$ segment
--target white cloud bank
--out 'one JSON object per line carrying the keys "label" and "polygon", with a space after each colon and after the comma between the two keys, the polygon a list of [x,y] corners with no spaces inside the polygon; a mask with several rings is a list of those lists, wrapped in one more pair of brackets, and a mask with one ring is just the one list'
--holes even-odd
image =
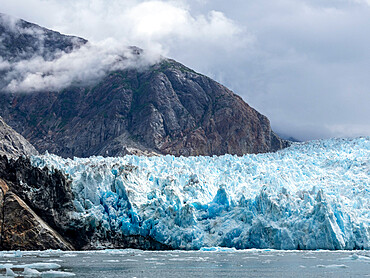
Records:
{"label": "white cloud bank", "polygon": [[197,42],[201,41],[206,42],[210,45],[225,46],[228,40],[235,41],[242,41],[246,38],[239,35],[242,29],[220,11],[210,10],[204,13],[192,13],[187,1],[176,0],[172,1],[116,0],[66,0],[62,1],[54,0],[15,0],[11,1],[0,0],[2,11],[64,33],[78,35],[94,42],[100,41],[109,38],[113,38],[128,45],[137,45],[144,49],[157,47],[163,54],[169,53],[173,46],[183,40]]}
{"label": "white cloud bank", "polygon": [[[16,7],[16,15],[30,21],[64,33],[77,35],[88,39],[92,42],[71,53],[63,53],[56,60],[48,61],[36,53],[33,58],[6,65],[6,61],[0,61],[0,68],[10,67],[11,71],[6,76],[8,83],[6,89],[12,91],[59,90],[73,83],[94,80],[103,76],[108,70],[121,69],[128,67],[140,67],[158,62],[161,55],[167,55],[180,43],[189,48],[197,47],[201,41],[205,45],[212,45],[216,48],[230,48],[227,41],[235,41],[242,30],[222,13],[217,11],[210,11],[206,14],[192,15],[188,7],[182,1],[123,1],[113,0],[108,2],[103,0],[57,1],[51,0],[47,1],[37,0],[7,2],[0,0],[0,4],[9,12]],[[129,45],[137,45],[145,49],[139,60],[130,54]],[[13,18],[9,18],[9,29],[16,29],[16,22]],[[31,9],[37,17],[41,15],[40,20],[36,20],[28,15]],[[231,49],[236,48],[247,39],[244,37]],[[31,7],[43,7],[40,11],[32,9]],[[20,30],[25,33],[32,30]],[[198,48],[199,52],[205,51]],[[119,59],[125,55],[125,59]]]}
{"label": "white cloud bank", "polygon": [[[30,59],[18,61],[18,62],[5,64],[5,67],[8,71],[6,78],[7,84],[5,90],[13,92],[27,92],[47,90],[57,91],[67,87],[72,84],[87,84],[95,82],[105,76],[109,71],[120,70],[131,68],[142,69],[159,61],[161,57],[158,55],[152,55],[147,50],[138,55],[131,49],[121,45],[117,45],[113,42],[109,40],[96,44],[92,44],[88,43],[79,49],[69,53],[61,53],[59,57],[53,60],[46,60],[41,56],[36,55]],[[3,66],[0,60],[0,69]]]}
{"label": "white cloud bank", "polygon": [[[93,43],[83,42],[77,37],[66,38],[67,42],[70,38],[71,47],[66,49],[60,49],[48,46],[51,34],[36,26],[23,25],[21,21],[9,16],[0,14],[0,24],[5,27],[5,32],[0,35],[0,41],[5,42],[10,36],[18,40],[18,45],[11,45],[7,47],[0,46],[0,53],[5,56],[0,58],[0,71],[3,71],[0,81],[2,90],[13,92],[28,92],[48,90],[57,91],[65,88],[73,84],[90,84],[97,81],[102,78],[110,71],[121,70],[131,68],[140,69],[144,69],[153,64],[159,62],[162,58],[158,53],[154,53],[149,50],[145,51],[138,48],[126,46],[113,39],[107,39],[103,41]],[[22,39],[26,36],[28,36],[29,45],[24,45]],[[57,45],[60,39],[58,35],[52,43]]]}

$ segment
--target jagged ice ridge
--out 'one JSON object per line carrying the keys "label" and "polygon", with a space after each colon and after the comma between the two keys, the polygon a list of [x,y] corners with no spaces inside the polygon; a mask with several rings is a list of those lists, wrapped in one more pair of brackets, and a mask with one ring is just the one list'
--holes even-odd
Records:
{"label": "jagged ice ridge", "polygon": [[74,203],[76,210],[72,218],[81,219],[103,237],[108,230],[125,236],[138,235],[150,237],[175,249],[198,249],[209,246],[219,246],[241,248],[312,249],[370,249],[370,137],[353,139],[336,139],[297,143],[286,149],[273,153],[238,156],[227,155],[216,157],[177,157],[171,156],[149,157],[130,156],[110,158],[97,157],[65,159],[49,154],[32,157],[33,164],[39,167],[47,166],[51,169],[59,169],[70,176],[75,197]]}

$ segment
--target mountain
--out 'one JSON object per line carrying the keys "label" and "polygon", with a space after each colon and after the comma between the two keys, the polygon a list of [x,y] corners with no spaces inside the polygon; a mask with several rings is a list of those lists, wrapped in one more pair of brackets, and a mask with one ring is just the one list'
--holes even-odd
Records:
{"label": "mountain", "polygon": [[3,155],[7,156],[9,158],[16,158],[23,155],[25,156],[36,155],[38,154],[37,150],[22,136],[16,132],[4,122],[0,116],[0,156]]}
{"label": "mountain", "polygon": [[[92,155],[117,156],[128,154],[172,154],[177,156],[237,154],[269,152],[281,149],[288,145],[287,141],[280,139],[271,129],[269,120],[248,105],[238,96],[217,82],[188,68],[173,60],[163,58],[159,61],[142,67],[110,68],[91,82],[78,81],[68,83],[67,87],[37,87],[30,92],[23,86],[14,91],[14,84],[31,84],[33,87],[36,81],[49,82],[63,76],[68,69],[53,74],[49,72],[69,53],[78,53],[78,50],[88,48],[89,43],[84,39],[60,34],[22,20],[11,20],[3,14],[0,21],[0,37],[3,43],[0,49],[0,66],[2,61],[4,65],[0,71],[0,78],[2,85],[0,92],[0,114],[6,122],[33,144],[39,152],[49,151],[64,157],[87,157]],[[23,77],[20,71],[29,66],[35,67],[35,63],[44,63],[51,70]],[[129,53],[115,60],[128,61],[127,55],[139,58],[145,56],[145,51],[132,47]],[[79,77],[86,72],[76,72]]]}
{"label": "mountain", "polygon": [[[178,249],[192,250],[216,246],[237,248],[312,249],[370,249],[369,208],[369,170],[370,138],[336,139],[291,144],[288,148],[274,153],[237,156],[233,155],[211,156],[225,153],[238,154],[268,152],[285,148],[289,143],[279,138],[271,129],[268,119],[253,109],[239,97],[220,84],[170,59],[150,57],[146,51],[134,47],[120,48],[105,45],[99,48],[80,38],[63,35],[36,25],[0,14],[0,116],[0,155],[0,173],[0,249],[53,249],[74,250],[112,248],[137,248],[149,250]],[[154,156],[95,157],[66,159],[61,157],[101,155],[108,156],[121,156],[128,153]],[[36,151],[25,138],[29,139],[41,152],[46,150],[61,155],[49,154],[32,156]],[[159,154],[173,154],[168,156],[155,156]],[[16,130],[12,130],[4,121]]]}

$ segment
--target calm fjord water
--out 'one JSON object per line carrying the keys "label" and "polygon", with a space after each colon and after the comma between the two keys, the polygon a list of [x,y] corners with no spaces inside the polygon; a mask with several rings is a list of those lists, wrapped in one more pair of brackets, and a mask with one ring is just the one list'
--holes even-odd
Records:
{"label": "calm fjord water", "polygon": [[[95,277],[99,278],[108,277],[158,277],[163,278],[174,277],[303,277],[370,277],[370,251],[292,251],[258,250],[237,251],[232,249],[216,249],[216,251],[165,251],[155,252],[136,250],[116,250],[73,252],[52,251],[34,252],[0,252],[0,275],[5,276],[7,271],[12,272],[20,277],[65,277],[69,276],[82,277]],[[29,276],[25,274],[34,272],[36,276]]]}

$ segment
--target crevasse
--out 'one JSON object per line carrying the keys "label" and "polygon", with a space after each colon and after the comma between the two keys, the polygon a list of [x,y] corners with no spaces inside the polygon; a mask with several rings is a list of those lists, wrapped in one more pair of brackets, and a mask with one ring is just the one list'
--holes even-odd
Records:
{"label": "crevasse", "polygon": [[353,139],[335,139],[296,143],[284,150],[274,153],[238,156],[229,155],[209,157],[176,157],[172,156],[148,157],[129,156],[121,157],[97,157],[65,159],[49,154],[31,158],[35,166],[61,170],[71,178],[74,193],[75,217],[83,221],[102,235],[111,231],[124,236],[137,235],[148,236],[175,249],[198,249],[209,246],[219,246],[241,248],[310,249],[339,249],[370,248],[370,136]]}

